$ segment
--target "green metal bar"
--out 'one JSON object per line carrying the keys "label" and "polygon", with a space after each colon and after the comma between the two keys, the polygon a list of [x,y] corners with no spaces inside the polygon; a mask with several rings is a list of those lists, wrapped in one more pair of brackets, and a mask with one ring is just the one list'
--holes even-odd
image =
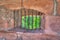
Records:
{"label": "green metal bar", "polygon": [[33,19],[34,21],[33,16],[34,10],[32,10],[32,31],[33,29]]}
{"label": "green metal bar", "polygon": [[29,22],[30,18],[29,20],[30,9],[28,9],[28,29],[29,27]]}
{"label": "green metal bar", "polygon": [[[25,22],[26,23],[26,9],[24,7],[24,14]],[[25,27],[26,27],[26,25],[25,23]]]}

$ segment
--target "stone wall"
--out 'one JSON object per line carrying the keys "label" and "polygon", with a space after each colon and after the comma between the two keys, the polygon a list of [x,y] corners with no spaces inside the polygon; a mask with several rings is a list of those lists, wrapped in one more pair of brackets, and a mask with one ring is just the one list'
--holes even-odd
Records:
{"label": "stone wall", "polygon": [[60,40],[60,36],[55,35],[51,35],[38,33],[23,33],[19,32],[21,33],[17,32],[6,32],[2,31],[4,32],[0,31],[0,39],[3,40]]}
{"label": "stone wall", "polygon": [[[43,32],[42,33],[23,33],[23,32],[16,32],[16,31],[7,31],[9,29],[16,27],[14,26],[14,17],[13,17],[15,15],[13,14],[15,10],[20,10],[21,9],[22,1],[20,0],[17,1],[16,0],[0,0],[0,38],[1,40],[5,40],[6,39],[6,40],[60,40],[60,16],[59,15],[60,15],[60,11],[59,10],[60,10],[60,0],[57,0],[57,3],[59,3],[57,4],[57,16],[55,16],[53,15],[53,0],[27,0],[25,1],[25,0],[23,1],[23,7],[27,9],[32,9],[32,10],[36,10],[44,14],[42,17],[42,27],[41,28],[43,29]],[[7,21],[9,21],[8,23]],[[3,29],[2,31],[1,29]],[[16,17],[16,18],[18,18]],[[9,19],[11,19],[9,20]],[[3,30],[5,30],[3,31]],[[17,15],[17,14],[16,14]]]}

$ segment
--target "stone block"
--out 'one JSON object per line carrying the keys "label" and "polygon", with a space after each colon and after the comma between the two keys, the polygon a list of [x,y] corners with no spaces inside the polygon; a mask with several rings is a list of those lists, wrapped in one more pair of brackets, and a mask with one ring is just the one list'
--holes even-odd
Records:
{"label": "stone block", "polygon": [[17,40],[17,36],[16,32],[12,32],[0,31],[0,39],[9,40]]}
{"label": "stone block", "polygon": [[45,33],[50,34],[60,35],[60,16],[45,16]]}

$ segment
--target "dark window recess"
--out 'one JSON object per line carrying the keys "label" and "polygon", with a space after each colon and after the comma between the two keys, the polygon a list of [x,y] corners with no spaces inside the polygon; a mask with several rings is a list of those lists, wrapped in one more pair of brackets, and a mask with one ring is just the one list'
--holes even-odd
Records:
{"label": "dark window recess", "polygon": [[31,9],[27,9],[23,8],[19,10],[14,10],[14,24],[15,28],[11,30],[19,31],[30,32],[34,32],[41,29],[41,15],[42,15],[44,14],[36,10]]}

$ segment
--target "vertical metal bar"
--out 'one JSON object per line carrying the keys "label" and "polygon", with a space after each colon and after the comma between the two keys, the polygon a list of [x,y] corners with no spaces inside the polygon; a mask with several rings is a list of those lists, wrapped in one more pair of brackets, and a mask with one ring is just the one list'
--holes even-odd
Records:
{"label": "vertical metal bar", "polygon": [[53,4],[54,2],[54,13],[53,11],[54,14],[52,15],[57,15],[57,0],[54,0]]}
{"label": "vertical metal bar", "polygon": [[16,9],[15,11],[15,28],[16,26]]}
{"label": "vertical metal bar", "polygon": [[16,13],[17,13],[15,9],[15,27],[17,26],[17,14]]}
{"label": "vertical metal bar", "polygon": [[17,25],[18,27],[19,19],[19,10],[16,10],[17,20]]}
{"label": "vertical metal bar", "polygon": [[33,19],[34,19],[34,26],[36,26],[36,24],[35,19],[34,18],[36,18],[37,20],[37,12],[38,11],[34,10],[34,17]]}
{"label": "vertical metal bar", "polygon": [[22,11],[23,5],[23,0],[21,0],[21,28],[22,26],[22,13],[23,9]]}
{"label": "vertical metal bar", "polygon": [[27,24],[28,28],[29,28],[28,24],[29,26],[29,16],[28,9],[26,10],[26,14],[28,17],[28,23]]}
{"label": "vertical metal bar", "polygon": [[29,20],[30,9],[28,9],[28,30],[29,28],[29,23],[30,25]]}
{"label": "vertical metal bar", "polygon": [[[41,19],[40,18],[42,13],[39,12],[39,20],[41,21]],[[41,23],[41,22],[39,22],[39,27],[40,27]],[[39,29],[40,29],[40,28],[39,28]]]}
{"label": "vertical metal bar", "polygon": [[32,9],[32,31],[33,29],[33,13],[34,11]]}
{"label": "vertical metal bar", "polygon": [[21,18],[21,8],[19,11],[19,27],[21,27],[21,21],[22,23]]}
{"label": "vertical metal bar", "polygon": [[[37,19],[38,12],[36,10],[36,21]],[[35,24],[37,29],[37,22]]]}
{"label": "vertical metal bar", "polygon": [[[26,20],[26,16],[27,10],[25,8],[25,24],[27,21]],[[25,26],[26,28],[26,23]]]}
{"label": "vertical metal bar", "polygon": [[21,13],[21,28],[22,26],[22,8],[21,11],[20,15]]}
{"label": "vertical metal bar", "polygon": [[15,10],[13,11],[14,15],[14,28],[15,26]]}
{"label": "vertical metal bar", "polygon": [[31,20],[30,22],[31,19],[30,18],[32,12],[29,8],[28,13],[28,29],[30,29]]}
{"label": "vertical metal bar", "polygon": [[26,9],[24,7],[24,14],[23,12],[24,16],[25,22],[25,28],[26,26]]}
{"label": "vertical metal bar", "polygon": [[17,11],[18,15],[18,20],[17,18],[18,22],[18,26],[19,28],[19,24],[20,20],[19,22],[20,18],[19,15],[20,17],[19,12],[19,10]]}
{"label": "vertical metal bar", "polygon": [[19,25],[17,23],[17,10],[15,10],[15,22],[16,20],[15,26]]}

